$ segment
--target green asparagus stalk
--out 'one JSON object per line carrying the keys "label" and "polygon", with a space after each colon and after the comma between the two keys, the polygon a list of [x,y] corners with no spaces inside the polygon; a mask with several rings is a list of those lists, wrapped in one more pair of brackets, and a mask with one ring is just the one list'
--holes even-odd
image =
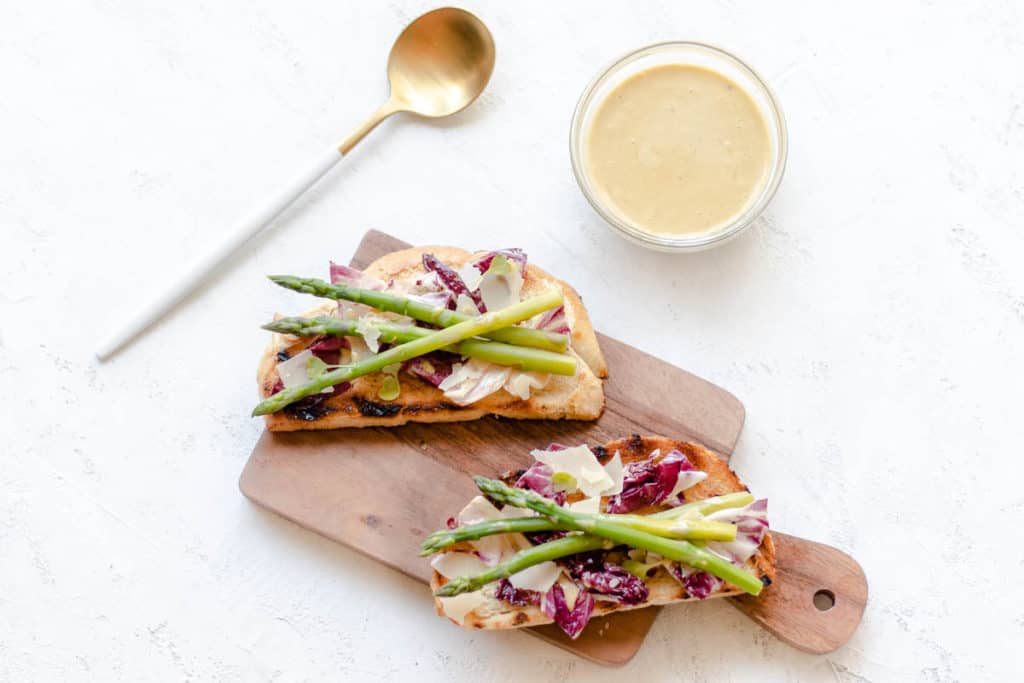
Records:
{"label": "green asparagus stalk", "polygon": [[518,572],[540,563],[583,552],[609,547],[613,544],[602,538],[585,535],[571,535],[550,542],[528,548],[520,551],[507,560],[494,566],[475,576],[465,576],[453,578],[435,592],[438,597],[449,597],[476,590],[490,583],[510,576]]}
{"label": "green asparagus stalk", "polygon": [[[421,547],[421,557],[441,551],[457,542],[470,541],[499,533],[520,533],[544,531],[568,531],[564,525],[545,517],[525,517],[494,520],[434,532],[425,539]],[[721,522],[711,522],[696,520],[681,523],[674,520],[653,520],[637,515],[597,515],[598,518],[664,537],[693,540],[735,541],[737,530],[735,525]]]}
{"label": "green asparagus stalk", "polygon": [[649,515],[649,517],[661,519],[675,519],[704,516],[723,509],[743,507],[753,502],[755,498],[752,494],[744,491],[717,496],[694,502]]}
{"label": "green asparagus stalk", "polygon": [[324,389],[381,370],[391,364],[400,363],[476,336],[509,326],[561,305],[564,297],[560,291],[553,290],[494,312],[488,312],[442,330],[434,331],[424,337],[392,348],[376,355],[326,373],[306,384],[296,387],[285,389],[269,397],[256,406],[252,414],[256,416],[275,412],[300,399],[320,392]]}
{"label": "green asparagus stalk", "polygon": [[431,534],[422,542],[420,556],[427,556],[439,552],[456,543],[475,540],[492,535],[504,533],[524,533],[556,530],[558,525],[546,517],[536,517],[508,518],[498,520],[494,520],[458,527],[454,529],[442,529]]}
{"label": "green asparagus stalk", "polygon": [[500,481],[477,476],[474,480],[481,492],[493,500],[507,505],[531,509],[571,529],[577,530],[635,548],[654,552],[664,557],[707,572],[753,595],[758,595],[764,586],[758,577],[718,556],[685,540],[668,539],[602,519],[598,516],[576,513],[529,490],[510,487]]}
{"label": "green asparagus stalk", "polygon": [[737,529],[736,525],[724,522],[700,520],[654,519],[639,515],[628,515],[594,514],[593,519],[621,525],[658,536],[677,539],[694,540],[733,541],[736,537]]}
{"label": "green asparagus stalk", "polygon": [[[333,284],[317,279],[283,275],[285,276],[270,276],[270,280],[282,287],[324,298],[362,303],[380,310],[404,315],[420,321],[444,327],[448,327],[476,318],[470,315],[434,306],[391,293],[357,288],[342,284]],[[567,335],[526,328],[513,328],[508,325],[508,329],[495,329],[481,335],[497,341],[515,345],[544,349],[563,353],[569,345]]]}
{"label": "green asparagus stalk", "polygon": [[[457,345],[446,347],[440,350],[502,365],[516,367],[524,371],[573,376],[576,371],[576,359],[569,355],[546,350],[519,346],[493,341],[467,340]],[[263,329],[298,336],[362,336],[357,320],[343,320],[333,316],[318,316],[313,318],[287,317],[262,325]],[[374,325],[379,330],[381,343],[401,344],[428,336],[433,330],[407,325],[393,325],[386,322]]]}

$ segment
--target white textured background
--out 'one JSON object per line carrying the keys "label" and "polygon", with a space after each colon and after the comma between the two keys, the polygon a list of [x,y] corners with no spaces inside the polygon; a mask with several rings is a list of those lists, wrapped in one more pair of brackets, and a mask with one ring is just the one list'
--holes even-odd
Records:
{"label": "white textured background", "polygon": [[[448,125],[393,119],[188,305],[109,364],[98,365],[90,350],[104,328],[318,152],[338,141],[385,97],[384,65],[391,41],[406,22],[431,6],[423,2],[152,2],[101,0],[0,4],[0,596],[0,680],[562,680],[901,681],[1007,680],[1017,671],[1024,630],[1021,382],[1024,377],[1024,27],[1019,3],[910,3],[626,3],[597,10],[591,3],[466,3],[490,25],[499,48],[496,73],[482,101]],[[862,626],[849,645],[829,656],[808,656],[776,641],[725,603],[665,609],[639,656],[623,671],[601,669],[523,634],[464,632],[435,617],[424,587],[254,507],[237,492],[236,480],[261,425],[247,416],[255,400],[254,365],[266,337],[256,327],[275,310],[296,311],[300,300],[261,279],[269,272],[323,273],[329,258],[346,260],[366,228],[383,228],[411,242],[524,247],[533,259],[577,285],[599,328],[723,385],[745,402],[748,418],[733,464],[756,491],[772,500],[773,526],[842,548],[861,560],[872,592]],[[717,251],[687,257],[652,254],[626,244],[602,225],[576,190],[568,158],[568,122],[579,91],[603,64],[634,47],[666,39],[698,39],[720,44],[747,58],[776,88],[791,127],[790,164],[778,197],[754,231]]]}

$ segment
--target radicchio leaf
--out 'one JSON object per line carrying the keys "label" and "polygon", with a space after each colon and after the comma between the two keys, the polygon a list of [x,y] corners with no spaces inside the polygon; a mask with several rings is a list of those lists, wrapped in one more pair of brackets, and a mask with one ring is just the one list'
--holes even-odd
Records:
{"label": "radicchio leaf", "polygon": [[573,578],[578,580],[587,588],[601,594],[613,597],[623,604],[638,604],[648,598],[649,590],[644,582],[621,567],[605,561],[606,551],[598,550],[573,555],[561,561]]}
{"label": "radicchio leaf", "polygon": [[[486,313],[486,308],[478,291],[470,291],[465,283],[457,272],[430,253],[423,253],[422,262],[425,269],[436,274],[444,286],[451,292],[454,301],[461,293],[469,296],[474,302],[481,313]],[[450,302],[449,307],[454,308]]]}
{"label": "radicchio leaf", "polygon": [[350,348],[348,340],[344,337],[332,336],[324,336],[316,340],[308,348],[312,354],[329,365],[337,365],[340,361],[340,350]]}
{"label": "radicchio leaf", "polygon": [[540,314],[529,323],[533,328],[545,331],[562,334],[569,334],[571,331],[568,324],[564,306],[560,306]]}
{"label": "radicchio leaf", "polygon": [[604,563],[601,571],[584,571],[580,573],[579,579],[585,587],[598,593],[616,598],[619,603],[630,605],[638,604],[645,601],[649,594],[649,589],[644,582],[621,567],[610,563]]}
{"label": "radicchio leaf", "polygon": [[480,273],[486,273],[490,266],[495,256],[500,254],[508,260],[516,263],[519,267],[521,272],[525,277],[527,261],[527,255],[521,248],[508,248],[490,252],[473,264],[477,268]]}
{"label": "radicchio leaf", "polygon": [[385,284],[382,280],[351,267],[331,262],[330,265],[330,279],[333,284],[344,284],[365,289],[381,290],[385,288]]}
{"label": "radicchio leaf", "polygon": [[403,369],[410,374],[419,378],[433,386],[437,387],[453,373],[453,362],[452,357],[441,354],[428,354],[428,355],[415,358],[403,364]]}
{"label": "radicchio leaf", "polygon": [[737,524],[737,535],[735,540],[728,542],[722,541],[708,542],[707,549],[735,563],[743,563],[757,552],[769,527],[767,512],[767,499],[758,499],[744,508],[720,510],[707,516],[709,520]]}
{"label": "radicchio leaf", "polygon": [[543,597],[541,601],[541,609],[572,639],[576,639],[589,622],[594,606],[594,597],[586,590],[581,588],[572,611],[568,608],[563,589],[559,583],[555,583]]}
{"label": "radicchio leaf", "polygon": [[540,592],[531,590],[515,588],[507,578],[499,580],[496,592],[496,598],[516,606],[538,605],[541,601],[542,595]]}
{"label": "radicchio leaf", "polygon": [[708,597],[724,585],[722,580],[705,571],[688,568],[676,563],[671,563],[668,567],[670,574],[686,589],[688,596],[702,600]]}
{"label": "radicchio leaf", "polygon": [[544,463],[536,462],[519,477],[514,486],[518,488],[531,490],[546,498],[554,500],[559,505],[564,505],[566,498],[566,491],[556,491],[552,482],[553,470]]}
{"label": "radicchio leaf", "polygon": [[[364,289],[379,290],[385,289],[385,283],[378,278],[368,275],[357,269],[331,262],[330,267],[330,279],[333,284],[343,284]],[[337,304],[339,316],[344,319],[357,318],[373,311],[373,309],[365,305],[345,300],[339,300]]]}
{"label": "radicchio leaf", "polygon": [[630,463],[626,466],[623,482],[623,492],[610,498],[607,507],[608,513],[627,513],[637,509],[664,501],[673,491],[679,478],[679,472],[695,470],[693,466],[682,452],[674,449],[659,459],[659,453],[653,453],[646,460]]}

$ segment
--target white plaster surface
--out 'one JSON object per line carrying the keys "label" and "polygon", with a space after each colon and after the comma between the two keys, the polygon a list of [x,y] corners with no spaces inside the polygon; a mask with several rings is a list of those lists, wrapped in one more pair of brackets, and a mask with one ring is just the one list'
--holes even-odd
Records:
{"label": "white plaster surface", "polygon": [[[90,354],[103,329],[322,149],[337,142],[385,97],[384,65],[391,40],[426,2],[96,2],[6,2],[0,5],[0,566],[0,680],[775,681],[972,681],[1018,679],[1024,630],[1021,382],[1024,378],[1024,27],[1020,3],[465,3],[491,26],[499,48],[496,75],[481,102],[449,124],[391,120],[183,308],[105,366]],[[266,337],[256,326],[276,310],[297,311],[302,301],[262,280],[267,272],[323,273],[328,259],[345,260],[371,226],[413,242],[524,247],[534,260],[578,285],[599,328],[725,386],[745,403],[749,417],[733,463],[756,492],[770,497],[775,527],[838,546],[860,559],[872,591],[862,627],[849,644],[831,655],[810,657],[779,642],[724,603],[666,608],[641,652],[624,670],[605,670],[520,633],[466,633],[435,617],[425,587],[254,507],[237,492],[236,479],[262,426],[247,416],[255,400],[254,365]],[[602,65],[634,47],[670,38],[716,42],[747,58],[774,86],[787,114],[791,137],[789,169],[776,200],[754,230],[719,250],[692,256],[663,256],[631,246],[605,228],[577,191],[568,160],[568,125],[577,95]]]}

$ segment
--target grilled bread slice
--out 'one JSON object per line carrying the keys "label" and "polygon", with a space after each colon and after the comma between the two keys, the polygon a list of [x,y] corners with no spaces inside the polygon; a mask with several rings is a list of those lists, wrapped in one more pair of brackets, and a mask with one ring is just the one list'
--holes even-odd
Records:
{"label": "grilled bread slice", "polygon": [[[603,465],[617,452],[621,454],[623,464],[646,459],[656,448],[665,454],[673,449],[681,450],[694,467],[709,474],[705,480],[683,491],[684,502],[692,502],[720,495],[747,490],[737,476],[720,457],[698,444],[676,441],[663,437],[642,437],[635,435],[629,438],[620,439],[593,449]],[[516,606],[492,596],[496,585],[492,584],[483,590],[488,599],[463,617],[462,627],[478,629],[504,629],[526,627],[552,623],[552,619],[536,605]],[[645,580],[649,590],[648,599],[640,604],[626,605],[604,600],[595,600],[593,618],[621,611],[695,600],[664,567],[658,567],[654,576]],[[770,534],[765,534],[760,550],[746,564],[746,568],[768,585],[775,579],[774,547]],[[724,583],[719,589],[707,597],[715,598],[741,594],[744,591]],[[431,582],[431,588],[434,592],[448,581],[435,570]],[[521,472],[512,472],[503,477],[508,484],[513,484]],[[438,615],[445,616],[441,601],[435,598]],[[645,514],[662,508],[637,509],[636,513]],[[607,502],[602,500],[602,510]]]}
{"label": "grilled bread slice", "polygon": [[[395,426],[411,422],[453,422],[475,420],[488,414],[517,419],[566,419],[593,420],[599,417],[605,405],[601,379],[607,376],[607,367],[586,310],[575,289],[532,264],[527,265],[522,291],[524,299],[552,288],[563,291],[566,318],[571,332],[570,353],[577,357],[577,374],[572,377],[552,375],[544,388],[532,390],[529,400],[524,400],[501,390],[467,406],[460,406],[448,401],[439,389],[405,372],[399,372],[400,396],[393,401],[384,401],[377,397],[384,376],[378,373],[356,379],[349,390],[324,400],[315,411],[287,409],[265,416],[267,428],[272,431],[331,429],[349,427]],[[383,256],[365,269],[366,273],[384,281],[411,282],[426,274],[421,260],[425,253],[431,253],[454,270],[484,255],[450,247],[431,246],[401,250]],[[261,399],[270,396],[279,378],[276,368],[281,358],[292,357],[313,341],[275,333],[260,362],[257,375]],[[327,314],[334,310],[335,302],[326,301],[303,315],[309,316]]]}

